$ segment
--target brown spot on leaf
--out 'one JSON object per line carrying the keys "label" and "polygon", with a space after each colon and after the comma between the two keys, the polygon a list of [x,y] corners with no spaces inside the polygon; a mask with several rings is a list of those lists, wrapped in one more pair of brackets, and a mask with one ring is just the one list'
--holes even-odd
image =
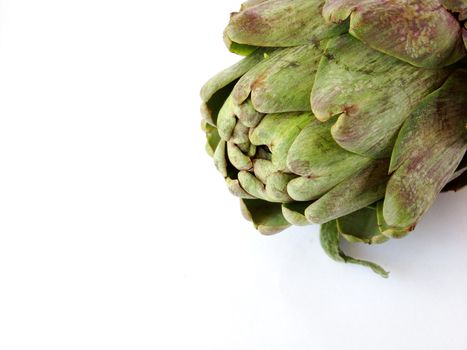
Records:
{"label": "brown spot on leaf", "polygon": [[300,160],[292,160],[294,161],[290,161],[288,165],[290,170],[294,173],[298,175],[305,176],[312,176],[312,174],[310,174],[310,166],[308,161]]}
{"label": "brown spot on leaf", "polygon": [[356,115],[359,109],[357,105],[356,104],[352,104],[350,105],[344,105],[342,109],[343,113],[344,113],[349,116]]}
{"label": "brown spot on leaf", "polygon": [[297,62],[293,61],[294,62],[289,62],[288,67],[295,68],[299,67],[300,66]]}
{"label": "brown spot on leaf", "polygon": [[241,30],[252,34],[260,34],[268,31],[270,26],[264,19],[261,15],[253,11],[246,11],[242,13],[238,19],[238,24],[241,28]]}
{"label": "brown spot on leaf", "polygon": [[251,90],[255,90],[260,88],[264,83],[267,78],[267,74],[265,71],[265,73],[258,75],[254,81],[251,85]]}

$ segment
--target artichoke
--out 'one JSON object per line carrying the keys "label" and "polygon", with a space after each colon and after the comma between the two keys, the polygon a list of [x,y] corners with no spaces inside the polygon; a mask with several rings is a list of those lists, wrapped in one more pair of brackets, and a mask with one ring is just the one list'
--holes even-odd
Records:
{"label": "artichoke", "polygon": [[249,0],[243,4],[240,11],[232,14],[223,38],[230,51],[246,57],[209,80],[202,89],[202,126],[207,138],[207,150],[232,193],[240,198],[243,215],[263,234],[277,233],[292,225],[321,224],[321,242],[325,251],[335,260],[366,265],[385,277],[388,273],[376,264],[346,256],[340,248],[340,239],[371,244],[402,237],[412,230],[442,190],[460,190],[467,182],[467,28],[467,0]]}

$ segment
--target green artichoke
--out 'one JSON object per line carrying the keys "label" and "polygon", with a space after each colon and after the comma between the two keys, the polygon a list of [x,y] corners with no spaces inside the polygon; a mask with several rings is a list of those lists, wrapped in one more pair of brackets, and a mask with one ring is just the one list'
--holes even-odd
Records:
{"label": "green artichoke", "polygon": [[224,34],[224,39],[230,51],[247,57],[208,81],[202,89],[202,125],[207,137],[207,150],[225,180],[230,191],[241,199],[242,213],[264,234],[276,233],[292,225],[321,224],[321,240],[323,248],[335,260],[366,265],[385,277],[387,273],[378,265],[346,256],[339,247],[341,237],[351,242],[377,243],[404,236],[411,231],[442,190],[458,190],[467,183],[467,54],[467,0],[248,0],[238,13],[233,13]]}

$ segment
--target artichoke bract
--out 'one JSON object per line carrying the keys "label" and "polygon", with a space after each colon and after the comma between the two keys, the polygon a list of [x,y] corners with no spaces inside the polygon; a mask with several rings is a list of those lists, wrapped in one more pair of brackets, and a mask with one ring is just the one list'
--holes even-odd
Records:
{"label": "artichoke bract", "polygon": [[240,11],[232,14],[223,37],[229,50],[246,57],[208,81],[202,89],[202,125],[207,137],[207,150],[232,193],[241,199],[242,213],[263,234],[277,233],[292,225],[321,224],[321,243],[326,252],[335,260],[364,265],[385,277],[388,273],[376,264],[345,256],[340,247],[341,239],[372,244],[403,237],[413,229],[442,190],[458,190],[467,184],[467,28],[467,0],[249,0],[242,5]]}

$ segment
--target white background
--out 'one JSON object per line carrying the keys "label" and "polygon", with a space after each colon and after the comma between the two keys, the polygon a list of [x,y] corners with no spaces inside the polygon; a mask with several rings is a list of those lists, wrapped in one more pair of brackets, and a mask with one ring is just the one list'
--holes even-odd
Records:
{"label": "white background", "polygon": [[240,215],[237,201],[228,192],[204,150],[204,139],[200,127],[198,90],[207,78],[238,59],[224,48],[221,35],[230,11],[238,9],[238,0],[168,1],[130,0],[6,0],[0,1],[0,349],[87,349],[318,350],[467,349],[467,191],[442,195],[411,237],[374,247],[354,246],[346,248],[355,255],[375,260],[393,272],[387,281],[362,268],[335,263],[326,257],[319,245],[318,227],[294,228],[273,237],[262,237]]}

